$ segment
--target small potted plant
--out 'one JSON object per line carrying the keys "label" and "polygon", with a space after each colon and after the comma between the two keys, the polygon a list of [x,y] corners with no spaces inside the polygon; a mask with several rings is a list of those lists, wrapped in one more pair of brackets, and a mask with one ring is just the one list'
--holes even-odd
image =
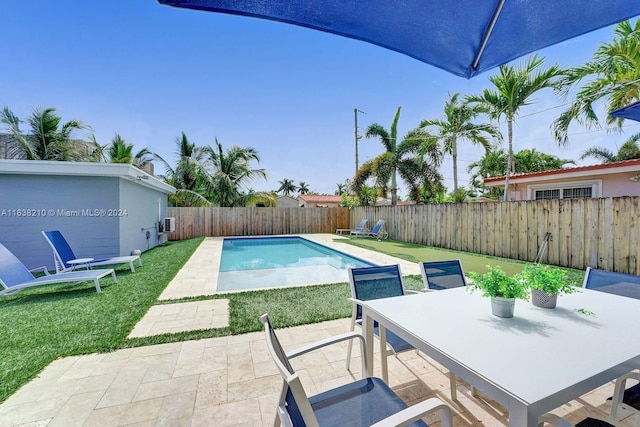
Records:
{"label": "small potted plant", "polygon": [[486,265],[489,271],[481,275],[472,271],[469,275],[475,286],[470,288],[472,292],[474,288],[482,290],[482,296],[491,298],[492,314],[499,317],[508,318],[513,317],[514,308],[516,299],[521,299],[528,300],[529,293],[527,283],[509,276],[498,266]]}
{"label": "small potted plant", "polygon": [[531,298],[533,305],[544,308],[556,308],[557,296],[564,294],[570,294],[580,290],[567,282],[566,273],[563,269],[553,267],[543,264],[527,264],[521,273],[516,274],[516,278],[531,289]]}

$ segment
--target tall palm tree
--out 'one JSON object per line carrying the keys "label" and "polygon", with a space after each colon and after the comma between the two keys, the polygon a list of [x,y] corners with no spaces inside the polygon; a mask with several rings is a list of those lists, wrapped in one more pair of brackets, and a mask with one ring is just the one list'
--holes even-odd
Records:
{"label": "tall palm tree", "polygon": [[206,197],[208,189],[209,179],[208,173],[204,165],[206,159],[210,148],[206,147],[199,147],[194,143],[189,140],[183,131],[180,136],[175,139],[176,149],[176,154],[178,159],[174,168],[164,159],[160,156],[155,155],[155,158],[163,163],[165,167],[164,180],[178,190],[175,194],[170,196],[169,200],[172,205],[177,206],[207,206],[211,204]]}
{"label": "tall palm tree", "polygon": [[78,120],[72,120],[63,124],[61,118],[55,114],[56,108],[48,108],[41,110],[35,110],[27,120],[30,130],[27,134],[20,129],[21,121],[8,107],[4,107],[0,115],[0,122],[8,126],[10,137],[6,158],[34,160],[80,161],[87,160],[91,150],[89,146],[82,141],[72,139],[72,134],[77,131],[88,128]]}
{"label": "tall palm tree", "polygon": [[283,180],[278,182],[280,186],[277,191],[278,192],[284,195],[290,196],[292,194],[297,190],[297,188],[294,183],[291,179],[284,178]]}
{"label": "tall palm tree", "polygon": [[209,174],[211,182],[209,187],[208,198],[214,205],[224,207],[237,207],[246,206],[250,201],[254,201],[265,195],[261,193],[257,193],[252,190],[247,191],[249,182],[257,178],[267,179],[265,169],[251,169],[251,161],[260,162],[260,157],[255,149],[236,146],[231,147],[225,151],[216,138],[214,147],[207,150],[209,156],[205,165],[210,169]]}
{"label": "tall palm tree", "polygon": [[486,110],[490,118],[498,121],[504,118],[507,124],[508,140],[508,159],[506,167],[504,200],[508,200],[509,178],[511,174],[515,172],[513,157],[513,124],[521,108],[530,104],[532,95],[545,88],[557,88],[556,78],[563,72],[556,64],[546,69],[541,67],[545,59],[534,55],[518,67],[507,65],[500,66],[498,74],[489,77],[490,82],[494,85],[495,89],[485,89],[481,95],[472,95],[467,97],[467,102],[476,103]]}
{"label": "tall palm tree", "polygon": [[432,169],[439,167],[441,158],[439,152],[433,149],[435,144],[429,144],[430,136],[420,129],[415,129],[407,133],[402,139],[398,140],[397,133],[397,127],[402,107],[398,107],[389,131],[381,125],[376,123],[370,125],[366,130],[365,137],[378,139],[386,150],[375,158],[364,163],[356,173],[352,185],[355,192],[358,194],[370,177],[375,177],[377,186],[385,196],[388,190],[391,194],[391,203],[394,207],[397,203],[397,175],[399,174],[409,186],[411,194],[419,194],[419,178],[426,176],[434,176],[438,173]]}
{"label": "tall palm tree", "polygon": [[616,154],[604,147],[592,147],[588,149],[581,155],[580,159],[584,159],[588,157],[594,157],[603,162],[603,163],[607,163],[640,158],[640,132],[631,136],[620,148]]}
{"label": "tall palm tree", "polygon": [[146,147],[134,154],[134,144],[127,143],[120,135],[116,133],[106,151],[106,155],[110,163],[122,163],[131,164],[139,168],[143,168],[143,165],[155,159],[155,155]]}
{"label": "tall palm tree", "polygon": [[[611,112],[634,101],[640,100],[640,19],[633,25],[628,21],[617,24],[614,30],[615,38],[611,43],[602,44],[594,54],[592,60],[581,66],[567,70],[565,75],[561,80],[565,93],[582,82],[587,81],[578,91],[572,104],[553,122],[552,127],[557,144],[565,146],[568,144],[568,128],[573,121],[590,128],[599,126],[599,121],[593,105],[599,100],[605,102],[607,111]],[[611,125],[617,120],[618,125],[622,125],[622,119],[617,119],[607,114],[606,121],[607,125]]]}
{"label": "tall palm tree", "polygon": [[334,194],[336,195],[340,195],[346,192],[347,190],[347,185],[342,183],[337,183],[337,188]]}
{"label": "tall palm tree", "polygon": [[298,192],[301,194],[308,194],[310,190],[309,189],[308,184],[305,182],[300,182],[298,186]]}
{"label": "tall palm tree", "polygon": [[497,127],[489,123],[476,124],[471,121],[484,111],[482,105],[471,105],[459,99],[459,94],[450,95],[444,107],[445,119],[430,119],[421,121],[419,128],[432,134],[441,144],[442,153],[452,155],[454,187],[454,194],[458,189],[458,169],[457,165],[458,151],[458,141],[465,140],[475,145],[481,145],[487,152],[492,146],[491,138],[501,141],[502,135]]}

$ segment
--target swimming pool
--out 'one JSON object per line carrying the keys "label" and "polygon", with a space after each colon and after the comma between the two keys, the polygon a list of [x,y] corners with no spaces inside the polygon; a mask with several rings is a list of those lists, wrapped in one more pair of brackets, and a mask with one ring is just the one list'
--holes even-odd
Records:
{"label": "swimming pool", "polygon": [[217,285],[217,292],[228,291],[305,285],[314,284],[348,282],[347,268],[352,267],[372,266],[376,265],[301,237],[224,238]]}

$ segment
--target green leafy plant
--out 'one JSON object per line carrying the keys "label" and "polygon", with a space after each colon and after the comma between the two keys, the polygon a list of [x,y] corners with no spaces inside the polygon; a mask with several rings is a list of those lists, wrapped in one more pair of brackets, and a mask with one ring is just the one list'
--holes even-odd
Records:
{"label": "green leafy plant", "polygon": [[571,294],[580,290],[568,282],[566,273],[564,270],[543,264],[527,264],[523,270],[514,276],[518,280],[533,290],[540,290],[550,295],[555,294],[559,295],[566,294]]}
{"label": "green leafy plant", "polygon": [[513,277],[509,277],[499,266],[486,265],[489,271],[484,274],[480,274],[470,271],[469,276],[475,285],[469,288],[472,292],[475,288],[481,290],[484,297],[516,298],[526,300],[529,298],[529,288],[526,283]]}

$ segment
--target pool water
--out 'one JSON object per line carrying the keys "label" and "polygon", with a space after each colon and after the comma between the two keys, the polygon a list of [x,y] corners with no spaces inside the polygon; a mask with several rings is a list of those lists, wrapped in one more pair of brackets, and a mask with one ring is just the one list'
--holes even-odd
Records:
{"label": "pool water", "polygon": [[373,264],[301,237],[267,237],[263,238],[224,238],[216,291],[225,291],[307,285],[311,284],[348,282],[348,268],[355,267],[372,266]]}

